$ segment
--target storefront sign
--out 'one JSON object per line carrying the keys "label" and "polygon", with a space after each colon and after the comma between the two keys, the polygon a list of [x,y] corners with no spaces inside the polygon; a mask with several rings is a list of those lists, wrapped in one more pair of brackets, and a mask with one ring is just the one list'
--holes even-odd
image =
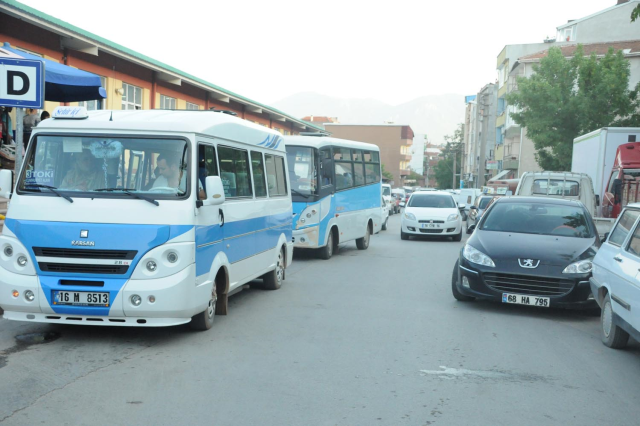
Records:
{"label": "storefront sign", "polygon": [[486,169],[489,170],[497,170],[498,168],[498,162],[495,160],[488,160],[486,163]]}

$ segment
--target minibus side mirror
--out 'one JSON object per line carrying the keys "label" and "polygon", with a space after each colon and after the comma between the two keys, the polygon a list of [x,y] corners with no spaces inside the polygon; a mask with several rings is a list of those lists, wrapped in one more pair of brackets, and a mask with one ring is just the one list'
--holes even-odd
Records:
{"label": "minibus side mirror", "polygon": [[12,190],[12,181],[13,173],[11,170],[3,169],[0,172],[0,196],[6,198],[10,198]]}
{"label": "minibus side mirror", "polygon": [[223,185],[220,176],[207,176],[205,181],[206,187],[206,192],[207,196],[203,203],[204,206],[213,205],[222,205],[225,201],[225,194]]}

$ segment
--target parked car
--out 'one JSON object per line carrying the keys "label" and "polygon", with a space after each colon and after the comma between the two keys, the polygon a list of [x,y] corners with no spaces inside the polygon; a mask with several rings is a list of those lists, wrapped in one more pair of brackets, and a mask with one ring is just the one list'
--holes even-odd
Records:
{"label": "parked car", "polygon": [[480,220],[477,226],[470,226],[475,230],[461,251],[452,273],[452,294],[458,301],[470,301],[476,298],[492,300],[505,303],[543,307],[588,308],[598,308],[590,290],[591,262],[601,244],[590,214],[583,204],[577,201],[550,198],[524,197],[504,197],[495,201]]}
{"label": "parked car", "polygon": [[383,231],[387,230],[387,224],[390,213],[390,209],[389,204],[382,196],[381,200],[382,218],[382,223],[381,230]]}
{"label": "parked car", "polygon": [[476,226],[478,222],[488,207],[499,197],[493,196],[482,195],[482,196],[477,197],[474,203],[470,208],[469,213],[466,224],[466,233],[469,234],[472,232],[469,228],[470,224]]}
{"label": "parked car", "polygon": [[592,292],[601,309],[601,334],[603,343],[608,347],[617,349],[625,347],[630,335],[640,342],[640,288],[639,284],[640,272],[640,226],[638,219],[640,215],[640,204],[635,203],[628,206],[623,210],[613,228],[593,260],[593,275],[590,280]]}
{"label": "parked car", "polygon": [[451,236],[454,241],[460,241],[462,237],[462,222],[459,208],[464,208],[464,204],[459,207],[451,194],[443,191],[416,192],[412,194],[402,215],[401,224],[401,239],[408,240],[411,235],[428,235]]}

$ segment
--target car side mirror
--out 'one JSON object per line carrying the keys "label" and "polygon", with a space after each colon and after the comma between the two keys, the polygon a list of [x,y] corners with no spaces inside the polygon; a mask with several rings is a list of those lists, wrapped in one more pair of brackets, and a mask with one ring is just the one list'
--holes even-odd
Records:
{"label": "car side mirror", "polygon": [[202,201],[204,206],[213,205],[222,205],[225,201],[225,194],[224,189],[221,178],[218,176],[207,176],[205,181],[206,187],[206,199]]}
{"label": "car side mirror", "polygon": [[11,198],[12,189],[12,185],[13,171],[6,169],[2,169],[0,172],[0,196],[7,198]]}
{"label": "car side mirror", "polygon": [[609,234],[610,236],[610,232],[606,232],[603,237],[602,241],[604,241],[608,240]]}
{"label": "car side mirror", "polygon": [[469,209],[476,210],[478,209],[477,206],[473,205],[469,207],[471,208]]}
{"label": "car side mirror", "polygon": [[466,209],[466,204],[462,204],[460,202],[458,205],[458,209],[461,210]]}

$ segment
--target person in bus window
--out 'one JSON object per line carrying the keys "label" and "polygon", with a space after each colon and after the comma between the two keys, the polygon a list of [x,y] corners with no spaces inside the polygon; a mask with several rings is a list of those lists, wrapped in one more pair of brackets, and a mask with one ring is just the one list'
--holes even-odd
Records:
{"label": "person in bus window", "polygon": [[157,162],[157,169],[159,174],[154,183],[152,188],[173,188],[184,191],[186,190],[186,174],[181,172],[179,164],[179,160],[177,155],[173,155],[159,154]]}
{"label": "person in bus window", "polygon": [[100,166],[98,161],[88,149],[83,149],[83,152],[74,154],[75,160],[75,165],[65,176],[59,189],[63,189],[81,191],[89,191],[106,187],[105,178],[105,174]]}

